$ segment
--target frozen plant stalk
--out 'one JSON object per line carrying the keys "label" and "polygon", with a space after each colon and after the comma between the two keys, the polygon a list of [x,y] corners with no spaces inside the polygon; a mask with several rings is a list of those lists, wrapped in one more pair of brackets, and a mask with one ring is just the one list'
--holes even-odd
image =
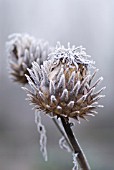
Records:
{"label": "frozen plant stalk", "polygon": [[85,170],[89,170],[90,168],[84,155],[73,133],[69,122],[69,118],[73,118],[79,121],[79,117],[80,118],[86,119],[86,116],[93,116],[97,113],[95,109],[103,106],[98,104],[98,100],[105,96],[100,93],[106,88],[102,87],[99,91],[95,92],[96,87],[103,79],[101,76],[93,85],[92,82],[97,71],[96,69],[92,75],[89,68],[93,68],[94,62],[88,59],[90,56],[87,55],[84,48],[82,46],[78,47],[72,46],[71,48],[69,43],[67,48],[58,43],[54,52],[49,54],[49,56],[47,60],[43,62],[43,64],[40,68],[37,62],[32,62],[32,68],[28,69],[29,75],[25,75],[32,90],[25,89],[28,95],[28,99],[31,103],[35,105],[35,109],[36,109],[54,117],[60,118],[68,138],[72,147],[73,152],[77,155],[77,160],[79,165],[81,169]]}

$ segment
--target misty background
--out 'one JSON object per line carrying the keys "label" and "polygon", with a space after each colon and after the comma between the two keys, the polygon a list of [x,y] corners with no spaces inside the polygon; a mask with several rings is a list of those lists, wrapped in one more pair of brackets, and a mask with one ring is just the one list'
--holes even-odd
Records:
{"label": "misty background", "polygon": [[96,61],[96,67],[100,70],[97,75],[98,77],[102,76],[105,78],[99,87],[105,86],[107,87],[104,93],[107,96],[99,102],[105,106],[103,109],[99,109],[99,114],[95,117],[89,117],[89,122],[81,120],[81,124],[75,123],[74,131],[82,148],[84,151],[90,164],[92,170],[114,170],[114,112],[113,114],[114,106],[114,31],[114,0],[44,0],[0,0],[0,170],[64,170],[69,170],[73,168],[72,159],[72,154],[60,149],[58,142],[61,135],[49,117],[42,114],[42,120],[47,130],[48,144],[47,142],[48,158],[48,162],[44,162],[42,155],[40,152],[39,137],[34,120],[34,112],[29,105],[27,101],[25,101],[26,95],[25,93],[18,84],[12,82],[9,78],[7,66],[7,59],[5,45],[8,35],[14,33],[27,33],[37,38],[42,38],[49,41],[50,45],[55,46],[57,41],[59,41],[66,46],[67,42],[71,42],[71,45],[73,45],[86,47],[87,53],[92,56],[92,59]]}

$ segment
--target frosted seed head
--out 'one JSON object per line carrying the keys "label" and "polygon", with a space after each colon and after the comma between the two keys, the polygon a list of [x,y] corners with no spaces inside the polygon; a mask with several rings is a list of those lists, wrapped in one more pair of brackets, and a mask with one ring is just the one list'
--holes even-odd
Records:
{"label": "frosted seed head", "polygon": [[[25,74],[29,75],[27,68],[29,68],[31,69],[33,60],[34,61],[37,61],[39,65],[40,66],[43,62],[47,58],[50,51],[49,46],[50,45],[46,44],[46,41],[42,40],[37,40],[33,37],[28,35],[29,34],[13,34],[8,37],[9,40],[8,41],[6,44],[6,49],[9,62],[9,71],[11,76],[13,80],[22,84],[24,84],[28,83],[27,78],[26,80]],[[41,47],[42,45],[42,49]]]}
{"label": "frosted seed head", "polygon": [[[95,115],[96,111],[95,110],[100,107],[102,107],[98,104],[98,100],[105,96],[100,94],[105,88],[103,88],[97,92],[96,93],[94,92],[96,88],[102,80],[103,78],[99,78],[92,86],[91,84],[97,71],[97,69],[92,75],[89,69],[89,68],[93,66],[94,62],[88,59],[89,56],[86,54],[85,49],[81,46],[77,47],[73,46],[71,48],[70,44],[68,44],[68,48],[66,48],[59,43],[58,43],[53,53],[49,54],[49,56],[46,61],[42,62],[44,63],[40,67],[38,63],[33,62],[32,67],[32,69],[28,69],[28,71],[30,75],[28,75],[28,79],[29,83],[33,89],[33,92],[30,92],[30,101],[35,104],[39,106],[39,108],[47,114],[50,115],[51,112],[53,116],[58,116],[59,118],[59,115],[69,118],[73,118],[79,121],[79,117],[80,118],[86,119],[86,116],[91,115]],[[41,94],[38,92],[41,91]],[[35,86],[37,87],[35,90]]]}

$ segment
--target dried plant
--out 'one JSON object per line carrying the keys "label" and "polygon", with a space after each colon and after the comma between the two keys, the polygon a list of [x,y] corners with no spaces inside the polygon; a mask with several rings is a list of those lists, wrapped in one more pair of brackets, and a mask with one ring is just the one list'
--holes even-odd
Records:
{"label": "dried plant", "polygon": [[[92,86],[91,84],[93,79],[97,71],[96,69],[92,75],[91,75],[90,71],[90,67],[93,67],[94,63],[93,61],[89,60],[84,48],[72,46],[71,49],[69,43],[67,49],[62,46],[58,43],[57,47],[53,53],[49,54],[49,58],[45,61],[44,61],[40,69],[38,63],[34,62],[32,64],[32,69],[28,69],[30,76],[26,75],[29,84],[33,91],[31,91],[24,87],[27,93],[28,99],[35,106],[34,108],[39,111],[43,111],[44,113],[54,117],[60,118],[69,140],[71,144],[73,150],[76,155],[80,168],[86,170],[90,169],[86,159],[70,127],[69,118],[73,118],[79,121],[79,117],[85,119],[87,115],[93,116],[97,113],[95,109],[103,106],[98,104],[98,100],[105,96],[100,94],[106,87],[101,88],[98,92],[94,92],[96,87],[103,79],[102,77],[97,80]],[[73,168],[76,169],[76,163]]]}
{"label": "dried plant", "polygon": [[[59,43],[58,42],[54,51],[54,47],[50,49],[47,42],[41,40],[39,41],[32,37],[26,34],[14,34],[9,37],[10,40],[7,44],[7,50],[9,59],[10,67],[10,73],[12,76],[13,80],[23,84],[29,84],[31,89],[31,90],[25,87],[22,88],[27,92],[27,98],[34,107],[35,111],[35,123],[37,124],[37,128],[40,134],[40,141],[41,151],[46,161],[47,161],[47,152],[46,145],[47,141],[46,132],[44,125],[42,125],[40,113],[41,112],[50,116],[54,122],[61,133],[62,137],[59,142],[60,147],[68,151],[72,151],[73,155],[73,161],[74,165],[73,170],[90,170],[90,167],[84,154],[71,128],[70,118],[76,119],[79,123],[80,118],[87,119],[87,116],[93,116],[97,114],[96,109],[103,106],[98,104],[98,100],[105,96],[100,93],[106,88],[104,87],[96,92],[96,88],[103,79],[101,76],[94,84],[92,82],[96,73],[97,73],[98,69],[95,69],[94,65],[95,63],[89,59],[90,56],[86,54],[85,48],[81,46],[77,47],[73,46],[71,48],[68,42],[68,48],[66,48]],[[89,71],[93,68],[93,74]]]}
{"label": "dried plant", "polygon": [[100,89],[98,92],[94,92],[95,88],[100,82],[104,78],[100,77],[92,86],[91,84],[92,80],[96,74],[97,70],[91,75],[88,69],[90,67],[91,67],[94,62],[87,59],[87,55],[82,47],[75,48],[74,46],[71,48],[66,49],[60,45],[60,46],[55,49],[55,52],[50,54],[48,60],[44,61],[42,67],[41,65],[41,69],[38,64],[39,63],[33,62],[32,65],[32,69],[28,69],[30,76],[26,75],[28,82],[33,90],[34,91],[27,91],[29,94],[29,100],[34,104],[36,109],[41,110],[42,110],[47,114],[51,114],[58,117],[61,116],[68,118],[70,117],[79,120],[79,117],[86,119],[86,117],[84,117],[89,115],[94,116],[96,113],[95,109],[99,107],[103,107],[102,105],[98,105],[97,101],[101,98],[105,96],[104,95],[100,95],[104,88]]}
{"label": "dried plant", "polygon": [[[7,53],[9,64],[9,69],[10,75],[13,80],[17,82],[25,85],[28,84],[25,74],[29,75],[29,73],[27,69],[28,68],[30,69],[32,66],[32,62],[35,61],[38,63],[40,68],[43,63],[43,61],[47,59],[48,55],[48,53],[52,52],[54,49],[54,47],[50,47],[48,42],[40,39],[38,40],[37,40],[33,37],[27,34],[21,34],[17,33],[9,36],[9,41],[6,43]],[[45,160],[47,160],[46,142],[47,140],[46,135],[46,131],[44,126],[41,122],[41,117],[39,120],[40,114],[35,112],[35,122],[37,125],[37,129],[40,134],[41,140],[40,139],[41,150],[43,154]],[[64,142],[60,140],[60,147],[66,148],[68,148],[65,142],[66,140],[69,145],[69,142],[66,137],[64,133],[56,120],[53,117],[53,121],[59,130],[60,132],[64,137]]]}
{"label": "dried plant", "polygon": [[48,55],[52,50],[51,46],[50,48],[48,42],[40,39],[41,40],[36,40],[34,37],[30,36],[27,34],[13,34],[9,36],[9,40],[6,45],[7,47],[7,53],[9,61],[10,68],[10,72],[11,78],[15,81],[19,83],[24,84],[28,83],[26,78],[25,75],[25,74],[29,75],[27,68],[31,68],[32,66],[32,62],[35,61],[40,65],[42,64],[44,60],[48,57]]}

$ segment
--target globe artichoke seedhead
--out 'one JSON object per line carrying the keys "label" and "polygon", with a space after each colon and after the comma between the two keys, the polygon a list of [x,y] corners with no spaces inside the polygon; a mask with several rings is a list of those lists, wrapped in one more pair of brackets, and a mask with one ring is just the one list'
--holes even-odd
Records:
{"label": "globe artichoke seedhead", "polygon": [[14,34],[9,36],[9,40],[7,43],[7,52],[9,61],[10,69],[10,73],[13,80],[20,83],[24,84],[28,83],[26,78],[25,75],[25,74],[29,75],[27,68],[31,68],[32,66],[32,64],[30,64],[34,61],[38,62],[39,65],[41,65],[46,58],[47,58],[49,53],[50,53],[51,49],[49,48],[49,44],[47,41],[41,40],[37,40],[33,37],[28,35],[29,34]]}
{"label": "globe artichoke seedhead", "polygon": [[86,114],[87,115],[92,115],[96,114],[95,108],[99,107],[103,107],[100,104],[99,106],[97,101],[101,98],[105,96],[104,95],[100,95],[104,88],[100,89],[97,93],[94,92],[95,88],[103,78],[102,77],[97,80],[94,85],[91,85],[91,83],[97,71],[97,69],[91,76],[89,69],[95,63],[92,61],[88,60],[88,56],[89,57],[86,53],[84,48],[80,47],[75,48],[75,45],[70,48],[69,44],[67,49],[62,46],[58,44],[54,52],[50,54],[47,60],[43,62],[43,64],[40,69],[38,63],[34,62],[32,64],[32,69],[28,69],[30,76],[26,75],[28,81],[33,90],[31,91],[27,90],[29,89],[24,89],[26,90],[28,94],[28,99],[32,102],[30,103],[34,104],[36,109],[43,110],[46,114],[50,114],[57,117],[62,116],[69,118],[73,118],[78,120],[79,118],[80,117],[85,119]]}

